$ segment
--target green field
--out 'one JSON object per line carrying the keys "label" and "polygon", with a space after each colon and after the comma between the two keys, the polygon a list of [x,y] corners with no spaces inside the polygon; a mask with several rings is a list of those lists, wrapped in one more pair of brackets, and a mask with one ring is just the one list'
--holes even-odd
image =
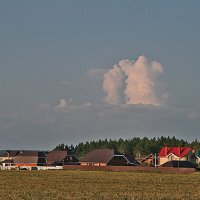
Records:
{"label": "green field", "polygon": [[57,171],[0,171],[0,199],[46,199],[44,200],[56,199],[129,199],[200,199],[200,173],[182,174],[166,174],[154,173],[132,172],[122,172],[76,171],[59,170]]}

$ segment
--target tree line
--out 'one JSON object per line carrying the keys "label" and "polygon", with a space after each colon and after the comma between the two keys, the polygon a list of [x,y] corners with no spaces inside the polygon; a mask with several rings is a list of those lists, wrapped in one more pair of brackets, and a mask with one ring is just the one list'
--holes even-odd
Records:
{"label": "tree line", "polygon": [[131,139],[121,139],[121,138],[117,140],[107,139],[82,143],[82,142],[77,145],[69,145],[62,143],[57,145],[54,149],[55,150],[67,150],[69,155],[75,155],[79,158],[81,158],[87,153],[92,150],[96,149],[105,148],[113,149],[122,153],[127,153],[132,155],[136,157],[139,157],[143,155],[148,155],[152,153],[158,153],[163,146],[167,146],[172,147],[177,146],[186,147],[190,147],[195,150],[200,148],[200,142],[195,139],[194,141],[190,142],[187,141],[182,139],[178,139],[175,137],[169,137],[160,136],[162,137],[154,138],[150,138],[150,139],[146,137],[141,138],[139,137],[135,137]]}

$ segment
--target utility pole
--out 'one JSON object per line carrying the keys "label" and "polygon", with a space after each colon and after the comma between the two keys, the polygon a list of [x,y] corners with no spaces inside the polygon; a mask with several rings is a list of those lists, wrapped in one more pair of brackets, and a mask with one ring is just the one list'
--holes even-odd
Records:
{"label": "utility pole", "polygon": [[155,167],[157,167],[157,162],[156,164],[157,158],[156,152],[154,158]]}

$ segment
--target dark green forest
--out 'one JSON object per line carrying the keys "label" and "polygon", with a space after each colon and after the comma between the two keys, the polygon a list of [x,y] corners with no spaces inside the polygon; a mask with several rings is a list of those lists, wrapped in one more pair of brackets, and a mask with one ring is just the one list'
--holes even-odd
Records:
{"label": "dark green forest", "polygon": [[172,146],[170,147],[177,146],[185,147],[187,146],[192,148],[193,149],[200,149],[200,143],[196,138],[193,142],[188,142],[182,139],[178,139],[173,136],[174,137],[168,137],[160,136],[162,137],[154,138],[156,137],[152,138],[142,137],[144,138],[135,137],[131,139],[123,139],[115,140],[109,139],[94,141],[87,142],[83,143],[79,143],[78,145],[68,145],[63,143],[58,145],[53,149],[56,150],[67,150],[68,154],[75,155],[79,158],[83,157],[86,153],[94,149],[105,148],[113,149],[118,151],[122,153],[128,153],[133,155],[136,157],[144,155],[148,155],[151,153],[158,153],[163,146]]}

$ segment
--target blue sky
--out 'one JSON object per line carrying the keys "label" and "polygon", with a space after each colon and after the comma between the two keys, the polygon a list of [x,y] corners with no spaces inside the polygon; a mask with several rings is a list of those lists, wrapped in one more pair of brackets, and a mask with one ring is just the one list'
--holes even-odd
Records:
{"label": "blue sky", "polygon": [[[3,148],[51,148],[61,141],[70,144],[93,139],[106,138],[128,138],[136,136],[150,136],[173,135],[190,140],[198,137],[200,126],[200,109],[199,104],[200,92],[199,88],[200,82],[199,76],[200,72],[199,63],[200,42],[198,38],[200,34],[200,1],[155,1],[134,1],[128,0],[94,1],[90,0],[80,1],[20,1],[2,1],[0,9],[0,129],[1,138],[0,145]],[[104,74],[122,59],[136,60],[142,54],[149,60],[159,62],[162,66],[164,73],[156,79],[168,97],[164,105],[159,108],[140,107],[133,105],[108,105],[103,100],[106,94],[103,90]],[[63,110],[55,109],[57,104],[61,106]],[[91,70],[99,72],[91,76]],[[153,117],[148,117],[150,109]],[[60,105],[61,98],[65,104]],[[106,120],[99,119],[104,116]],[[127,111],[126,106],[131,106]]]}

